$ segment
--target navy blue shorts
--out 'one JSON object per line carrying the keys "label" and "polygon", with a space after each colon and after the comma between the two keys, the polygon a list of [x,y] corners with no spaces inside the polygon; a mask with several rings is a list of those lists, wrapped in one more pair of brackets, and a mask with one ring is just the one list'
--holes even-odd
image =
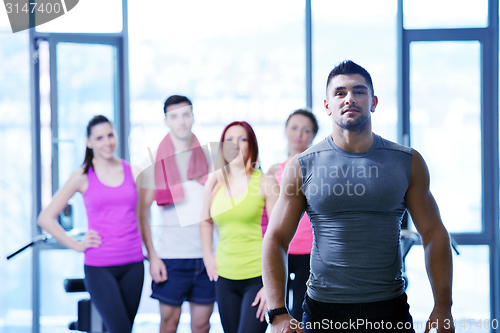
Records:
{"label": "navy blue shorts", "polygon": [[166,266],[167,270],[167,281],[159,284],[152,282],[152,293],[151,297],[157,299],[163,303],[174,306],[181,306],[184,301],[192,302],[202,304],[209,304],[215,302],[215,282],[209,280],[203,261],[200,257],[196,259],[162,259]]}
{"label": "navy blue shorts", "polygon": [[409,312],[409,306],[407,302],[407,296],[404,292],[402,295],[390,300],[368,303],[325,303],[313,300],[307,294],[303,303],[304,310],[302,324],[306,333],[327,332],[367,332],[371,333],[388,332],[399,332],[414,333],[412,317]]}

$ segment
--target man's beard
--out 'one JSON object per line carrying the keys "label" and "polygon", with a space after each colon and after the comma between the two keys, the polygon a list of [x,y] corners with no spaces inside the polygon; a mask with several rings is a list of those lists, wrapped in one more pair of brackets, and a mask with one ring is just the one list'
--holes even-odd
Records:
{"label": "man's beard", "polygon": [[364,128],[365,125],[367,124],[370,117],[369,115],[360,115],[362,116],[357,119],[352,121],[348,121],[348,119],[341,119],[339,122],[335,121],[336,124],[343,129],[350,131],[359,131]]}

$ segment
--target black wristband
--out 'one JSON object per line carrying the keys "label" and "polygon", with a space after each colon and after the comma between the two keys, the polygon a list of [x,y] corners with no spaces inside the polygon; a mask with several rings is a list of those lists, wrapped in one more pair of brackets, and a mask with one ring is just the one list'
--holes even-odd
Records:
{"label": "black wristband", "polygon": [[271,324],[274,318],[275,317],[282,314],[287,314],[288,312],[287,308],[286,307],[283,307],[279,308],[270,310],[266,310],[265,314],[266,322],[269,324]]}

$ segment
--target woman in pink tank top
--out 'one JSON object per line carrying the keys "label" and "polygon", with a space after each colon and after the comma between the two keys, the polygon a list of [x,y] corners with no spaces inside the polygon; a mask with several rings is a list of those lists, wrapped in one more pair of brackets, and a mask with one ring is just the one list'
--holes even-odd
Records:
{"label": "woman in pink tank top", "polygon": [[[305,213],[300,221],[295,234],[289,245],[288,252],[288,275],[286,299],[286,304],[292,317],[298,320],[302,320],[302,304],[306,290],[306,283],[309,276],[310,264],[309,264],[313,238],[311,224],[306,213]],[[281,178],[284,169],[289,159],[298,154],[304,151],[310,146],[318,131],[318,123],[316,118],[312,112],[302,109],[298,109],[289,116],[286,122],[285,131],[288,141],[288,157],[286,161],[273,165],[267,173],[273,175],[280,184]],[[292,291],[293,297],[293,302],[289,300],[290,291]]]}
{"label": "woman in pink tank top", "polygon": [[[142,244],[136,216],[137,191],[131,167],[127,162],[115,156],[117,137],[109,120],[103,116],[94,116],[87,125],[87,148],[84,164],[73,173],[63,187],[59,189],[48,206],[39,215],[38,224],[47,231],[61,244],[71,249],[85,253],[85,284],[93,302],[98,310],[109,333],[130,333],[140,300],[144,275]],[[69,199],[77,192],[82,193],[87,212],[88,230],[80,242],[67,235],[56,219],[60,213],[66,206]]]}

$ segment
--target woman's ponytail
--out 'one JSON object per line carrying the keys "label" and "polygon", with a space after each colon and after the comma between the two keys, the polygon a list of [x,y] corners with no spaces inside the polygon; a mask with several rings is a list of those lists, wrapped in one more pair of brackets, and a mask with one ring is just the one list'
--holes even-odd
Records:
{"label": "woman's ponytail", "polygon": [[94,156],[93,151],[92,149],[87,147],[86,149],[85,158],[83,163],[84,169],[84,174],[87,174],[89,170],[90,165],[91,166],[93,167],[92,161]]}

